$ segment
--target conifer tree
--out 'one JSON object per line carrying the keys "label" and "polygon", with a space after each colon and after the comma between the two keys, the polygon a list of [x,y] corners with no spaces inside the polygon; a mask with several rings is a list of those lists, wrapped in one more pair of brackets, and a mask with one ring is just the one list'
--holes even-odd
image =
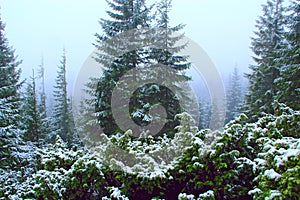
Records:
{"label": "conifer tree", "polygon": [[236,66],[230,78],[229,89],[228,87],[226,102],[227,102],[226,117],[225,123],[227,123],[237,117],[241,112],[241,107],[244,100],[244,98],[242,92],[242,87],[241,78],[238,72],[238,70]]}
{"label": "conifer tree", "polygon": [[113,0],[107,2],[111,9],[116,12],[108,11],[107,12],[111,19],[108,20],[104,19],[99,20],[104,33],[103,35],[96,34],[97,41],[95,45],[98,50],[97,57],[94,59],[106,68],[98,84],[97,93],[96,111],[101,126],[106,134],[111,134],[119,132],[123,132],[118,127],[112,115],[111,106],[111,95],[117,81],[129,70],[137,67],[141,60],[141,51],[135,50],[127,52],[117,59],[110,63],[110,57],[117,54],[116,52],[120,51],[116,46],[104,43],[108,40],[121,33],[140,27],[149,27],[149,10],[145,4],[145,0]]}
{"label": "conifer tree", "polygon": [[[183,29],[184,25],[180,24],[171,28],[170,24],[169,13],[171,9],[172,0],[161,0],[157,6],[157,15],[155,27],[158,30],[155,34],[156,39],[160,44],[160,49],[154,48],[150,49],[148,58],[153,65],[158,64],[166,66],[178,72],[176,79],[185,82],[190,78],[183,74],[179,74],[190,67],[190,63],[187,62],[187,56],[176,55],[187,45],[176,46],[176,42],[180,41],[185,36],[182,34],[177,35],[179,31]],[[167,110],[167,120],[165,126],[159,133],[168,133],[168,135],[173,132],[175,127],[179,124],[179,120],[175,120],[175,116],[183,111],[181,107],[180,107],[178,99],[174,93],[168,87],[155,84],[151,84],[140,88],[136,94],[137,98],[132,102],[131,113],[133,113],[137,110],[141,113],[133,117],[138,124],[147,124],[149,120],[144,119],[151,119],[151,116],[148,116],[148,110],[143,108],[147,107],[157,104],[161,104]],[[186,98],[185,103],[189,103],[188,92],[179,98]],[[182,95],[185,91],[176,86],[176,91],[181,90]],[[176,83],[170,82],[168,84],[174,87]],[[196,107],[195,105],[191,105],[192,107]]]}
{"label": "conifer tree", "polygon": [[75,134],[75,132],[72,117],[72,113],[70,107],[70,101],[68,98],[67,90],[66,69],[66,57],[65,50],[64,50],[60,64],[58,68],[55,87],[54,96],[55,104],[53,112],[53,116],[55,121],[55,128],[56,134],[58,134],[64,141],[68,143],[68,145],[72,145]]}
{"label": "conifer tree", "polygon": [[5,169],[14,169],[17,165],[19,159],[17,155],[18,148],[18,144],[20,141],[21,127],[20,123],[21,119],[20,112],[20,97],[19,90],[22,84],[20,81],[20,75],[21,71],[18,67],[20,63],[17,59],[5,36],[5,27],[0,17],[0,168]]}
{"label": "conifer tree", "polygon": [[280,72],[280,78],[276,81],[276,85],[279,88],[277,96],[279,101],[284,103],[290,107],[299,111],[300,107],[300,78],[299,80],[300,74],[300,5],[298,1],[292,1],[288,8],[289,15],[287,17],[287,30],[286,37],[288,44],[287,48],[282,51],[284,59],[282,63],[283,66]]}
{"label": "conifer tree", "polygon": [[[49,125],[49,120],[46,113],[47,112],[45,103],[45,94],[43,91],[39,93],[37,92],[36,79],[41,77],[36,77],[33,70],[33,74],[25,89],[25,91],[23,99],[22,110],[24,117],[24,123],[23,121],[25,131],[24,136],[25,141],[31,141],[39,147],[42,143],[49,142],[47,137],[50,132]],[[43,82],[42,85],[43,88]]]}
{"label": "conifer tree", "polygon": [[85,95],[80,102],[79,108],[79,112],[74,116],[78,117],[74,119],[76,119],[77,130],[85,145],[93,145],[99,141],[100,126],[96,116],[95,109],[97,97],[96,94],[97,85],[100,79],[96,78],[90,78],[88,82],[85,84],[85,88],[84,91]]}
{"label": "conifer tree", "polygon": [[44,61],[42,57],[41,64],[39,65],[38,72],[38,76],[37,78],[41,80],[40,93],[39,91],[40,100],[39,107],[41,115],[42,118],[45,119],[47,118],[47,110],[46,101],[45,84],[45,74]]}
{"label": "conifer tree", "polygon": [[206,129],[208,129],[210,124],[211,116],[211,109],[212,109],[210,100],[204,97],[200,97],[198,101],[199,107],[199,121],[198,126],[199,130]]}
{"label": "conifer tree", "polygon": [[285,48],[286,44],[284,37],[285,33],[284,29],[285,21],[284,13],[285,9],[283,5],[283,0],[268,0],[266,4],[263,7],[263,16],[260,16],[257,22],[256,38],[252,38],[252,50],[255,55],[254,60],[256,64],[251,66],[252,73],[247,75],[250,83],[249,92],[246,97],[246,106],[247,112],[251,115],[253,120],[259,118],[264,113],[272,113],[272,103],[278,91],[278,87],[273,83],[279,76],[280,72],[282,55],[281,52]]}
{"label": "conifer tree", "polygon": [[[110,134],[122,132],[116,124],[112,116],[111,105],[111,95],[117,81],[128,71],[135,68],[158,64],[165,65],[177,71],[179,76],[186,80],[189,78],[179,73],[186,69],[190,66],[186,61],[187,57],[174,55],[186,46],[175,46],[176,42],[182,39],[183,35],[173,36],[172,34],[182,29],[184,25],[180,25],[170,28],[168,15],[170,10],[171,1],[161,1],[158,5],[157,23],[154,25],[150,23],[152,18],[149,14],[150,9],[145,6],[145,0],[116,1],[109,2],[109,6],[116,12],[107,12],[113,20],[106,20],[102,19],[100,23],[103,29],[105,34],[101,36],[97,35],[97,42],[96,46],[99,51],[96,61],[107,67],[100,80],[97,87],[98,95],[96,106],[97,115],[105,133]],[[149,113],[150,107],[155,104],[161,104],[167,111],[167,122],[162,132],[167,132],[175,127],[179,122],[173,118],[181,111],[178,99],[176,99],[175,94],[166,87],[153,84],[147,84],[139,88],[132,96],[130,104],[130,116],[139,126],[144,126],[151,122],[152,119]],[[154,36],[156,40],[161,43],[159,49],[151,48],[137,49],[126,53],[116,59],[111,63],[106,62],[119,51],[116,46],[107,46],[106,41],[116,35],[135,28],[146,28],[151,27],[157,29]],[[134,76],[135,81],[143,78]],[[150,68],[149,75],[153,73]]]}
{"label": "conifer tree", "polygon": [[39,131],[43,137],[43,141],[44,143],[48,143],[49,142],[50,130],[50,119],[47,113],[48,112],[46,102],[45,82],[45,74],[44,61],[42,57],[41,63],[39,66],[38,70],[38,74],[37,79],[41,80],[40,81],[40,85],[39,92],[37,96],[37,106],[39,114],[39,118],[41,123],[39,129]]}
{"label": "conifer tree", "polygon": [[22,108],[24,117],[24,127],[25,129],[24,138],[26,141],[30,141],[34,143],[38,146],[41,138],[41,135],[39,131],[41,122],[40,121],[37,100],[35,75],[34,74],[34,69],[33,72],[32,77],[30,77],[30,81],[28,82],[23,100],[23,104]]}

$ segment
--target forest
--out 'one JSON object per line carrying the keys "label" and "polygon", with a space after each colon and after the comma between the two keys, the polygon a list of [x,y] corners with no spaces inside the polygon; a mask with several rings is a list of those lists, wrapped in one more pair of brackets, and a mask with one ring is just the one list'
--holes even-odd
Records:
{"label": "forest", "polygon": [[[249,66],[250,72],[243,75],[236,67],[225,87],[226,99],[214,99],[208,94],[197,98],[196,103],[186,89],[192,78],[185,72],[192,67],[189,56],[180,54],[183,49],[188,48],[188,43],[178,44],[184,37],[185,24],[170,26],[170,14],[173,0],[161,0],[152,5],[146,4],[146,0],[106,0],[108,19],[100,18],[99,23],[102,33],[95,33],[94,47],[97,51],[93,58],[104,70],[101,76],[91,77],[85,85],[84,94],[79,104],[75,106],[67,85],[68,70],[66,53],[64,48],[57,71],[53,94],[45,94],[45,67],[43,63],[25,79],[21,78],[22,63],[15,53],[15,49],[11,47],[5,33],[5,24],[0,17],[0,199],[87,199],[120,200],[161,199],[174,200],[273,199],[300,200],[300,5],[298,0],[266,0],[262,7],[262,15],[257,17],[255,30],[251,42],[254,64]],[[213,129],[210,124],[221,124],[221,128]],[[223,102],[224,111],[214,102]],[[49,96],[54,99],[53,106],[49,106]],[[243,76],[248,80],[248,86],[244,87]]]}

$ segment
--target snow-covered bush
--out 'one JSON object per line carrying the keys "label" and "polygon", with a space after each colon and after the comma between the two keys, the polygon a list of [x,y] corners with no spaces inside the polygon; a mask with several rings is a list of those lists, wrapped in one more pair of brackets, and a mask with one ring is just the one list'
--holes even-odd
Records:
{"label": "snow-covered bush", "polygon": [[[182,185],[182,191],[197,196],[201,193],[210,190],[214,191],[215,199],[241,199],[263,198],[281,194],[280,198],[285,199],[298,198],[299,190],[299,151],[300,113],[289,108],[282,104],[275,102],[273,106],[275,115],[267,114],[254,123],[248,123],[248,117],[243,114],[238,118],[228,123],[225,127],[223,131],[213,134],[215,138],[211,148],[205,154],[201,154],[201,148],[194,144],[190,148],[186,150],[181,158],[175,166],[174,171],[177,183]],[[208,135],[208,130],[200,132],[200,135]],[[199,137],[204,141],[206,139]]]}
{"label": "snow-covered bush", "polygon": [[205,192],[201,194],[199,194],[199,196],[197,198],[192,194],[180,193],[178,196],[178,200],[215,200],[214,193],[212,190],[210,190]]}
{"label": "snow-covered bush", "polygon": [[24,188],[20,189],[19,194],[20,198],[47,199],[88,199],[94,196],[106,194],[103,190],[106,190],[104,186],[106,183],[102,169],[101,163],[94,154],[85,153],[81,150],[73,150],[68,149],[66,143],[57,135],[56,143],[38,151],[38,155],[39,159],[38,164],[38,171],[33,176],[28,178],[24,185]]}
{"label": "snow-covered bush", "polygon": [[174,132],[174,137],[170,138],[165,135],[157,138],[142,133],[139,139],[132,137],[132,133],[129,129],[125,134],[108,136],[102,135],[102,139],[96,147],[87,151],[68,149],[67,145],[58,137],[56,143],[38,151],[38,170],[33,176],[29,176],[18,190],[19,197],[36,199],[40,198],[49,199],[95,199],[99,198],[108,199],[226,199],[269,199],[273,198],[282,199],[299,199],[300,180],[299,171],[300,143],[298,135],[299,131],[299,120],[300,112],[292,110],[279,103],[274,103],[275,114],[262,116],[257,122],[249,123],[247,116],[243,114],[226,125],[222,131],[199,130],[192,126],[192,118],[186,112],[176,116],[181,119],[181,123]]}
{"label": "snow-covered bush", "polygon": [[27,185],[23,182],[25,182],[28,176],[29,177],[36,172],[36,156],[34,152],[35,152],[36,147],[31,142],[27,142],[19,145],[17,149],[18,151],[12,154],[13,157],[17,157],[19,161],[19,162],[16,168],[12,169],[4,169],[0,168],[0,199],[12,199],[17,198],[19,191]]}

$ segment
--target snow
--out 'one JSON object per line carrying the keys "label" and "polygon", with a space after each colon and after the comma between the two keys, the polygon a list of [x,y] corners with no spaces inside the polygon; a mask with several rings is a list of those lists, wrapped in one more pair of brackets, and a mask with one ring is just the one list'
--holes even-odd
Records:
{"label": "snow", "polygon": [[111,187],[110,189],[112,193],[111,194],[110,196],[113,198],[120,200],[129,200],[129,198],[124,195],[122,195],[121,190],[120,192],[119,188],[115,187]]}
{"label": "snow", "polygon": [[263,193],[261,189],[257,188],[254,189],[249,191],[248,193],[249,195],[253,195],[259,193]]}
{"label": "snow", "polygon": [[291,157],[295,157],[299,155],[300,153],[300,149],[288,149],[286,153],[285,154],[286,159],[287,158]]}
{"label": "snow", "polygon": [[152,120],[152,119],[149,115],[145,114],[147,115],[144,115],[143,120],[149,122],[153,121]]}
{"label": "snow", "polygon": [[178,197],[178,200],[194,200],[195,198],[195,196],[191,194],[187,195],[189,194],[184,193],[180,193]]}
{"label": "snow", "polygon": [[214,197],[214,192],[212,190],[208,190],[208,191],[199,195],[200,200],[202,198]]}
{"label": "snow", "polygon": [[281,175],[274,171],[276,170],[273,169],[269,169],[271,170],[266,170],[264,173],[264,175],[269,177],[271,179],[276,179],[281,177]]}
{"label": "snow", "polygon": [[255,158],[254,160],[257,164],[256,163],[256,167],[266,166],[267,165],[267,161],[263,159],[259,158]]}
{"label": "snow", "polygon": [[277,190],[271,190],[270,192],[270,196],[265,198],[265,200],[270,200],[275,198],[276,197],[280,197],[281,195],[281,193]]}
{"label": "snow", "polygon": [[133,118],[135,118],[142,117],[144,112],[144,110],[143,109],[139,109],[137,110],[131,114]]}

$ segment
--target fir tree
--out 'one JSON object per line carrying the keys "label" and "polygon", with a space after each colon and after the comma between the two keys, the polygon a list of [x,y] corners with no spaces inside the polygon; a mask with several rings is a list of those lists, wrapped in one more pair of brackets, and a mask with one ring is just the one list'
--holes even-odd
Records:
{"label": "fir tree", "polygon": [[85,90],[84,88],[85,95],[80,102],[79,108],[79,112],[74,116],[76,116],[77,128],[78,133],[81,137],[84,143],[89,146],[91,145],[95,145],[99,140],[100,132],[100,126],[95,113],[96,99],[97,101],[96,90],[99,79],[97,78],[90,78],[90,79],[85,85]]}
{"label": "fir tree", "polygon": [[251,66],[252,73],[247,75],[250,83],[249,92],[246,97],[246,102],[247,112],[251,115],[253,120],[259,117],[264,113],[272,113],[272,103],[279,88],[273,83],[279,76],[281,65],[281,60],[282,58],[281,51],[285,48],[286,44],[284,37],[284,26],[286,22],[283,15],[285,10],[282,0],[268,0],[267,4],[263,5],[263,16],[260,16],[256,26],[257,28],[256,37],[252,39],[252,49],[255,55],[254,60],[256,64]]}
{"label": "fir tree", "polygon": [[39,131],[41,122],[40,121],[38,107],[37,100],[35,74],[34,76],[34,71],[33,69],[33,74],[30,78],[30,82],[28,82],[23,100],[23,104],[22,108],[24,117],[24,127],[25,129],[24,138],[26,141],[30,141],[38,145],[39,147],[40,138],[41,140],[41,135]]}
{"label": "fir tree", "polygon": [[[116,12],[108,11],[106,13],[110,16],[111,20],[102,19],[99,21],[104,33],[103,35],[96,34],[97,41],[95,45],[98,50],[98,54],[95,60],[104,66],[106,69],[101,77],[97,87],[97,94],[96,111],[101,126],[106,134],[112,134],[118,132],[122,132],[118,127],[112,115],[111,106],[111,98],[112,92],[115,87],[117,81],[129,70],[137,67],[141,60],[141,51],[137,50],[124,53],[125,54],[115,52],[121,51],[113,44],[105,43],[110,39],[120,33],[134,29],[140,26],[145,27],[149,27],[149,10],[146,6],[144,0],[115,0],[111,1],[107,1],[108,5]],[[123,56],[115,58],[112,63],[110,58],[118,54]]]}
{"label": "fir tree", "polygon": [[[111,105],[111,95],[116,83],[127,71],[141,67],[160,64],[165,65],[178,72],[177,76],[186,81],[188,77],[184,75],[178,75],[190,66],[186,61],[187,57],[174,55],[186,46],[175,46],[176,42],[182,39],[183,35],[176,36],[172,36],[173,33],[182,29],[184,25],[179,25],[175,27],[170,27],[168,14],[170,10],[171,1],[163,1],[158,4],[158,10],[157,24],[152,26],[159,31],[155,31],[153,36],[159,43],[160,48],[146,48],[136,49],[130,52],[126,52],[119,57],[114,59],[112,63],[107,62],[120,51],[116,46],[110,46],[108,40],[114,36],[123,32],[136,28],[144,28],[151,27],[151,17],[149,14],[149,9],[145,7],[145,1],[137,0],[133,1],[119,1],[109,2],[110,7],[117,12],[114,13],[109,11],[108,14],[113,20],[102,20],[101,23],[105,33],[103,36],[97,35],[97,42],[96,46],[100,52],[96,60],[105,66],[108,66],[99,82],[97,89],[98,93],[96,108],[100,123],[103,128],[105,133],[109,134],[122,132],[116,124],[112,116]],[[175,126],[178,125],[178,120],[174,120],[175,115],[182,111],[180,107],[178,97],[165,86],[159,86],[156,84],[147,84],[138,88],[132,96],[130,103],[130,116],[135,123],[143,127],[149,124],[153,119],[148,110],[154,105],[161,105],[167,110],[167,123],[161,132],[165,132],[172,131]],[[144,77],[138,77],[133,75],[132,79],[141,81]],[[157,73],[150,69],[148,76],[153,75],[150,73]],[[129,38],[128,46],[132,45]],[[169,84],[174,86],[174,83],[167,83]],[[187,95],[181,98],[187,98]]]}
{"label": "fir tree", "polygon": [[235,67],[230,79],[229,87],[227,93],[227,100],[226,119],[225,123],[227,123],[231,120],[232,120],[241,114],[241,108],[244,98],[242,92],[242,85],[241,80],[242,82],[240,75],[239,75],[237,67]]}
{"label": "fir tree", "polygon": [[49,143],[50,128],[50,120],[47,113],[48,112],[46,102],[45,83],[45,74],[44,61],[42,57],[41,63],[39,66],[38,71],[38,75],[37,79],[40,79],[40,86],[37,101],[37,106],[39,114],[39,118],[41,123],[39,127],[39,131],[44,138],[43,142],[47,143],[48,141]]}
{"label": "fir tree", "polygon": [[211,116],[211,109],[212,109],[210,100],[204,97],[200,97],[198,101],[199,107],[199,121],[198,126],[199,130],[206,129],[208,129],[210,124]]}
{"label": "fir tree", "polygon": [[40,109],[43,116],[45,119],[47,116],[47,112],[46,101],[45,84],[45,71],[44,64],[44,60],[42,57],[41,64],[39,66],[38,73],[38,77],[41,81],[40,98]]}
{"label": "fir tree", "polygon": [[20,97],[19,90],[22,84],[20,81],[20,74],[21,72],[18,66],[20,63],[17,59],[12,49],[9,45],[4,33],[4,29],[5,27],[0,18],[0,168],[7,169],[12,169],[16,168],[19,160],[17,154],[18,150],[18,146],[17,146],[20,141],[20,132],[21,134],[20,125],[21,118],[20,113]]}
{"label": "fir tree", "polygon": [[284,57],[282,70],[280,72],[280,78],[276,80],[276,85],[279,89],[277,94],[279,101],[284,103],[294,109],[300,110],[300,79],[299,81],[300,73],[300,15],[300,5],[298,1],[292,1],[288,8],[289,14],[287,17],[287,28],[288,30],[286,34],[286,38],[288,43],[287,48],[283,50],[283,57]]}
{"label": "fir tree", "polygon": [[67,90],[66,69],[66,56],[65,51],[64,49],[61,62],[58,68],[55,88],[54,95],[55,104],[53,112],[53,116],[55,121],[55,128],[56,134],[57,134],[65,141],[70,145],[72,145],[75,134],[74,125],[73,127],[72,113],[70,107],[70,101],[68,98]]}
{"label": "fir tree", "polygon": [[[185,36],[182,34],[176,36],[177,32],[183,29],[184,25],[180,24],[174,27],[170,27],[169,14],[171,7],[172,0],[163,0],[158,3],[157,8],[157,16],[155,28],[157,29],[155,35],[156,39],[159,43],[160,49],[152,48],[149,53],[148,58],[151,62],[154,65],[158,64],[166,66],[178,72],[175,76],[174,79],[181,80],[183,85],[190,78],[183,74],[185,73],[179,74],[190,67],[190,63],[187,62],[187,56],[183,56],[177,55],[186,45],[175,46],[176,42],[180,41]],[[135,113],[137,109],[141,113],[132,118],[136,121],[135,122],[141,125],[148,124],[152,116],[149,116],[149,110],[145,109],[145,107],[150,107],[156,104],[163,105],[167,112],[167,120],[165,126],[159,133],[166,133],[171,134],[176,126],[179,125],[179,120],[175,120],[175,116],[183,111],[179,104],[178,98],[184,98],[186,99],[185,103],[189,103],[190,99],[188,98],[189,94],[186,92],[184,96],[176,97],[179,94],[174,94],[168,87],[155,84],[151,84],[140,88],[135,95],[136,97],[131,104],[131,113]],[[175,82],[170,82],[165,84],[175,87]],[[180,90],[183,94],[185,91],[178,87],[176,87],[176,91]],[[190,106],[196,107],[194,104]],[[152,74],[149,71],[149,76]]]}

